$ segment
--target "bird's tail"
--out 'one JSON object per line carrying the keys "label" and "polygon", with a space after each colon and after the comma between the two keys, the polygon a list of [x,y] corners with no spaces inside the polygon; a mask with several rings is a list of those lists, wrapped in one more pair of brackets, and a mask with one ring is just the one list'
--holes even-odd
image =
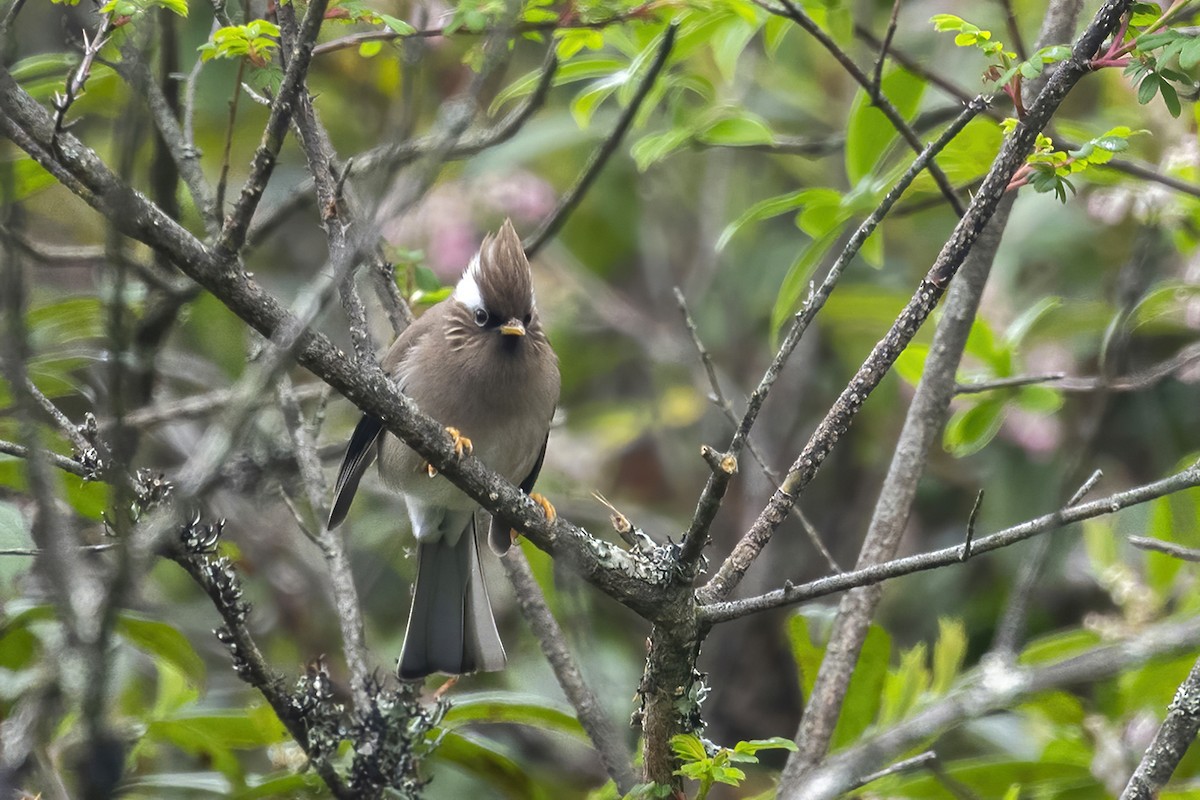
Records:
{"label": "bird's tail", "polygon": [[475,523],[473,514],[471,521],[454,546],[442,541],[419,543],[417,547],[418,566],[412,605],[398,670],[399,678],[406,680],[419,679],[436,672],[458,675],[478,671],[496,671],[505,668],[507,658],[494,621],[481,568],[475,532]]}

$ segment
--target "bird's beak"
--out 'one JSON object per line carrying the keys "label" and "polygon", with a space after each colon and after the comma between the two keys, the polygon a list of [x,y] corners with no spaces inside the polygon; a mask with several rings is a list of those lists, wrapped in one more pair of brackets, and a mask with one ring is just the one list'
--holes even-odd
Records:
{"label": "bird's beak", "polygon": [[513,318],[508,321],[499,327],[499,331],[504,335],[521,336],[526,335],[526,330],[524,325],[519,319]]}

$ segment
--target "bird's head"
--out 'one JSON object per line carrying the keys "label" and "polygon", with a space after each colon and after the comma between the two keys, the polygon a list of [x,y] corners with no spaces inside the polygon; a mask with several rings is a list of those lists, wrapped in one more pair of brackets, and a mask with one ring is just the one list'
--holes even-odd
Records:
{"label": "bird's head", "polygon": [[514,348],[526,335],[539,333],[531,270],[519,237],[507,218],[499,231],[485,237],[478,253],[473,259],[457,285],[454,294],[456,316],[463,317],[462,327],[480,334],[495,337]]}

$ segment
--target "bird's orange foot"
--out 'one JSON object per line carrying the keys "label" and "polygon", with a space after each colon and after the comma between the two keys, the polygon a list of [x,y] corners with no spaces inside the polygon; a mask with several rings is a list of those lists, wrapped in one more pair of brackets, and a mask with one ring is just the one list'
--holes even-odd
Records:
{"label": "bird's orange foot", "polygon": [[[539,493],[531,493],[529,496],[531,500],[538,504],[543,510],[548,521],[553,522],[557,517],[557,513],[555,508],[551,502],[543,495]],[[519,532],[515,529],[510,529],[511,540],[515,543],[519,536]]]}
{"label": "bird's orange foot", "polygon": [[[445,429],[447,433],[451,438],[456,457],[460,459],[472,453],[473,449],[473,445],[470,439],[462,435],[460,431],[456,428],[448,425]],[[438,473],[437,468],[430,463],[425,462],[424,468],[430,478],[435,477]]]}

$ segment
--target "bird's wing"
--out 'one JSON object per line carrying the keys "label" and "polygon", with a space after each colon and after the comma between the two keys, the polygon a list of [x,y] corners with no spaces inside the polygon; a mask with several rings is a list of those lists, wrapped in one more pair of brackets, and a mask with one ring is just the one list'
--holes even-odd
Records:
{"label": "bird's wing", "polygon": [[549,432],[547,432],[542,444],[536,461],[530,472],[523,481],[519,484],[519,488],[527,494],[531,493],[542,468],[547,448]]}
{"label": "bird's wing", "polygon": [[[362,476],[377,456],[379,437],[384,434],[384,426],[380,420],[370,415],[364,415],[356,427],[349,442],[335,485],[334,498],[327,527],[332,530],[344,521]],[[435,309],[431,309],[401,333],[381,362],[385,370],[394,369],[418,340],[431,330],[437,316],[430,313]]]}
{"label": "bird's wing", "polygon": [[[500,523],[497,517],[493,515],[490,523],[488,537],[489,548],[498,555],[504,555],[512,545],[512,535],[508,527]],[[542,444],[537,458],[530,472],[519,485],[520,489],[527,494],[531,493],[538,477],[543,464],[547,448],[549,432],[547,432]]]}
{"label": "bird's wing", "polygon": [[383,423],[378,419],[369,415],[364,415],[356,427],[348,445],[336,482],[333,502],[327,527],[332,530],[344,521],[362,476],[366,470],[375,459],[377,452],[377,441],[383,430]]}

